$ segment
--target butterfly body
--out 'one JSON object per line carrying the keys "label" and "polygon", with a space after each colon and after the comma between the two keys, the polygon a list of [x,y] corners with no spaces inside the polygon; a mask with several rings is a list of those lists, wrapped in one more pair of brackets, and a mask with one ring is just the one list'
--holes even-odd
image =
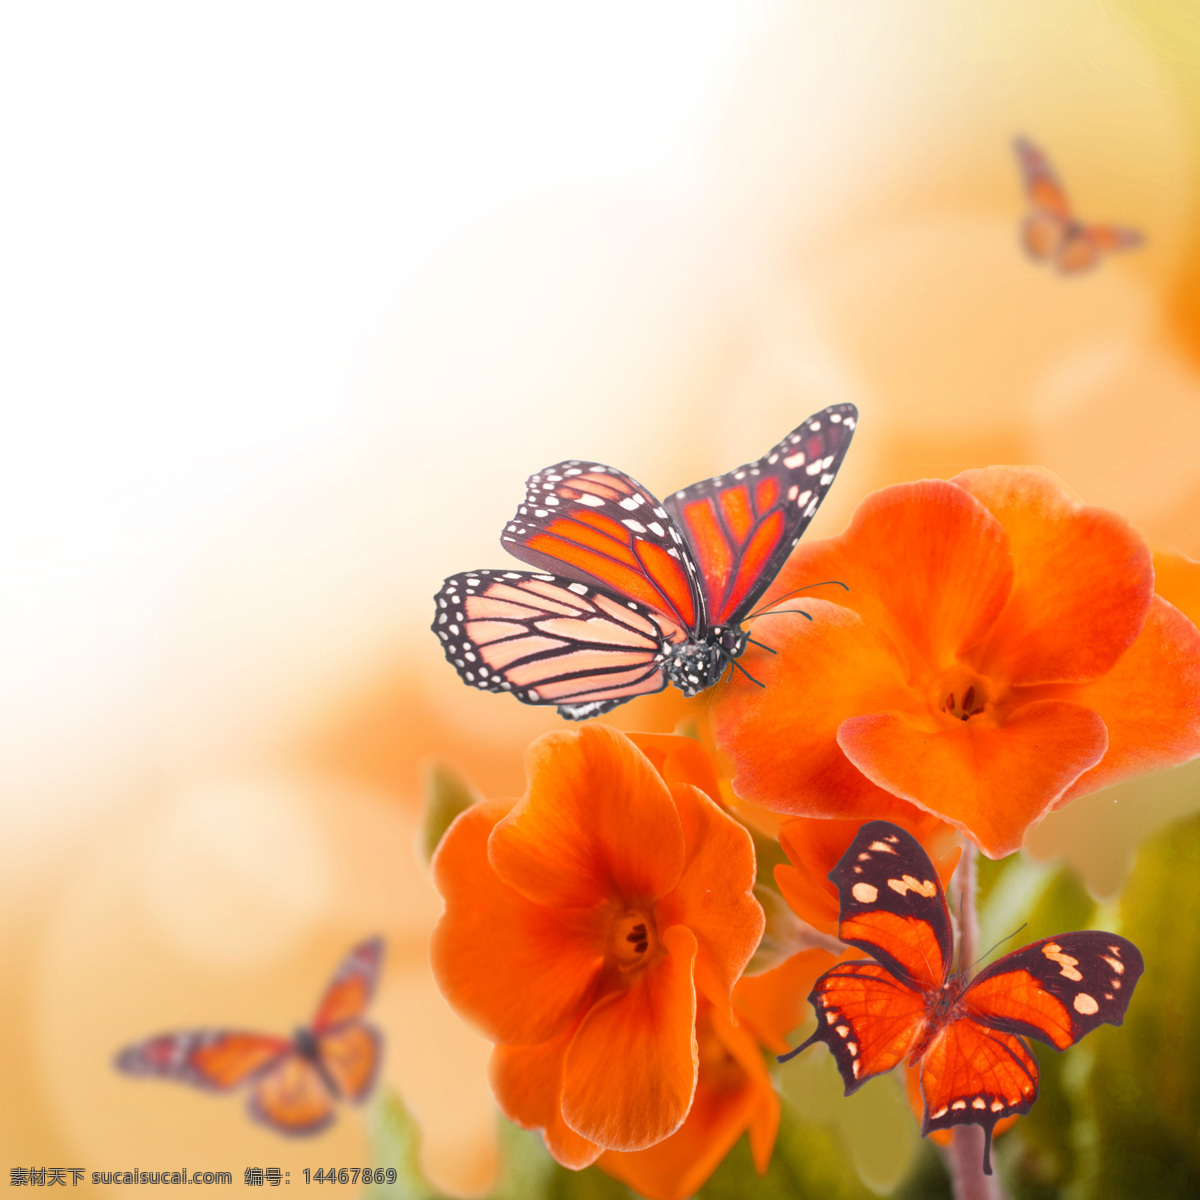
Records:
{"label": "butterfly body", "polygon": [[1134,248],[1142,244],[1144,237],[1138,230],[1113,225],[1084,223],[1074,215],[1061,183],[1045,154],[1028,139],[1016,138],[1014,145],[1031,211],[1021,222],[1021,239],[1026,252],[1035,260],[1051,263],[1061,274],[1075,274],[1093,268],[1105,253]]}
{"label": "butterfly body", "polygon": [[526,704],[555,704],[563,717],[581,719],[606,712],[629,699],[674,685],[690,697],[714,685],[749,644],[743,622],[782,566],[833,481],[857,425],[857,409],[845,403],[814,414],[760,460],[677,492],[663,503],[623,471],[586,460],[564,460],[528,478],[525,501],[501,534],[502,546],[537,572],[483,570],[451,576],[436,596],[433,628],[463,682],[486,691],[510,691]]}
{"label": "butterfly body", "polygon": [[375,987],[384,947],[378,938],[359,944],[342,963],[322,997],[311,1027],[299,1027],[291,1039],[241,1031],[199,1030],[163,1034],[129,1046],[117,1055],[114,1066],[124,1074],[168,1078],[210,1090],[226,1091],[245,1086],[250,1090],[248,1109],[254,1118],[285,1134],[314,1134],[334,1120],[334,1100],[362,1101],[370,1093],[380,1063],[382,1035],[362,1019]]}
{"label": "butterfly body", "polygon": [[1092,930],[1047,937],[1001,958],[974,976],[951,970],[952,938],[949,913],[937,873],[919,843],[900,827],[877,820],[864,825],[830,876],[840,895],[839,939],[869,952],[873,959],[839,963],[817,980],[809,997],[819,1021],[814,1035],[780,1061],[821,1040],[832,1051],[849,1095],[871,1078],[904,1062],[919,1069],[924,1106],[922,1134],[971,1122],[985,1128],[984,1171],[990,1175],[990,1142],[997,1121],[1029,1110],[1038,1094],[1038,1066],[1025,1038],[1034,1037],[1062,1051],[1101,1023],[1120,1024],[1144,964],[1135,945],[1114,934]]}

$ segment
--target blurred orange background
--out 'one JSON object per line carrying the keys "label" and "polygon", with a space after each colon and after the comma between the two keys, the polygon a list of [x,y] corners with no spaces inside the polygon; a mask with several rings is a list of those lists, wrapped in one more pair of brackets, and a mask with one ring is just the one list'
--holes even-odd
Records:
{"label": "blurred orange background", "polygon": [[[353,1109],[312,1143],[287,1142],[247,1120],[240,1101],[116,1075],[110,1059],[122,1044],[166,1029],[221,1025],[284,1033],[308,1019],[325,979],[354,941],[380,932],[390,950],[374,1018],[387,1032],[386,1078],[422,1124],[425,1168],[441,1186],[466,1194],[486,1187],[496,1160],[485,1043],[447,1010],[429,978],[424,943],[441,907],[415,851],[424,772],[434,759],[456,765],[486,794],[519,794],[524,744],[559,718],[461,686],[428,630],[432,595],[447,573],[505,563],[497,538],[532,470],[579,455],[618,465],[660,494],[757,456],[812,411],[848,399],[862,410],[856,444],[809,537],[838,532],[861,497],[881,485],[1000,462],[1046,465],[1088,501],[1120,510],[1159,548],[1200,558],[1200,26],[1177,4],[915,0],[650,4],[295,7],[9,9],[0,20],[0,137],[12,185],[4,197],[5,404],[0,785],[0,1166],[229,1169],[368,1164],[365,1122]],[[1031,853],[1075,861],[1099,895],[1114,892],[1140,837],[1200,802],[1196,765],[1081,800],[1031,835]],[[1010,143],[1021,132],[1047,149],[1084,219],[1113,219],[1145,231],[1148,244],[1071,280],[1028,261],[1016,240],[1023,200]],[[631,703],[612,717],[620,727],[671,729],[685,705],[667,696]]]}

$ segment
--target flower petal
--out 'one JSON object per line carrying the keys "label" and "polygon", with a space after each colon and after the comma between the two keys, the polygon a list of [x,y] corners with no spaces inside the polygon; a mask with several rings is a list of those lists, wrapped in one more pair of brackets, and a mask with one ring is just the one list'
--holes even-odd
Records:
{"label": "flower petal", "polygon": [[630,1153],[607,1152],[597,1161],[599,1166],[650,1200],[684,1200],[695,1193],[706,1181],[744,1131],[749,1129],[756,1167],[762,1174],[769,1160],[779,1122],[779,1102],[756,1044],[748,1035],[717,1016],[709,1009],[701,1018],[698,1030],[701,1063],[695,1098],[686,1121],[674,1134],[650,1148]]}
{"label": "flower petal", "polygon": [[1053,807],[1062,807],[1077,797],[1116,783],[1132,775],[1180,764],[1200,755],[1200,631],[1185,615],[1159,596],[1154,597],[1141,636],[1105,677],[1071,690],[1071,699],[1098,711],[1108,728],[1108,751],[1099,764],[1079,777]]}
{"label": "flower petal", "polygon": [[1061,700],[1037,700],[1014,711],[1002,727],[976,719],[935,731],[905,715],[882,714],[852,718],[840,726],[837,739],[851,761],[869,778],[964,830],[993,859],[1018,851],[1026,828],[1040,820],[1064,791],[1086,770],[1100,761],[1108,744],[1104,721],[1091,709]]}
{"label": "flower petal", "polygon": [[556,910],[533,903],[499,879],[487,861],[488,836],[511,807],[511,802],[484,802],[471,807],[456,819],[442,839],[432,863],[434,881],[447,906],[429,942],[431,965],[440,990],[459,1012],[476,1022],[488,1037],[501,1042],[539,1043],[572,1026],[590,1002],[603,963],[604,931],[595,910]]}
{"label": "flower petal", "polygon": [[1019,685],[1094,679],[1108,670],[1139,635],[1155,585],[1150,549],[1129,522],[1110,510],[1081,504],[1051,474],[1028,468],[991,467],[963,472],[951,481],[974,495],[1003,525],[1011,545],[1015,575],[1014,586],[1003,614],[971,656],[983,672]]}
{"label": "flower petal", "polygon": [[534,901],[554,907],[585,908],[617,897],[628,903],[656,899],[674,888],[683,866],[684,840],[678,815],[666,784],[643,754],[622,733],[593,723],[576,732],[550,733],[532,743],[526,755],[529,789],[526,798],[495,828],[489,843],[489,858],[499,877]]}
{"label": "flower petal", "polygon": [[[1007,535],[997,519],[965,490],[946,481],[928,480],[888,487],[867,497],[858,507],[844,533],[836,538],[800,544],[767,596],[770,602],[797,588],[823,580],[840,580],[849,591],[827,589],[820,593],[861,614],[869,624],[885,632],[917,671],[926,664],[938,669],[981,639],[1005,607],[1014,575]],[[771,642],[774,620],[757,627],[757,636]],[[809,598],[789,599],[786,606],[811,611]]]}
{"label": "flower petal", "polygon": [[784,1053],[788,1048],[785,1036],[801,1025],[810,1010],[806,998],[816,978],[833,965],[835,958],[824,950],[814,949],[797,953],[772,970],[756,976],[741,978],[734,991],[734,1008],[741,1028],[745,1029],[775,1053]]}
{"label": "flower petal", "polygon": [[670,734],[634,732],[627,736],[649,760],[667,784],[688,783],[698,787],[716,802],[721,803],[720,777],[711,755],[696,738]]}
{"label": "flower petal", "polygon": [[743,657],[749,671],[766,686],[760,688],[739,676],[716,693],[713,712],[714,732],[734,764],[733,787],[738,796],[776,812],[826,817],[891,819],[908,807],[872,783],[851,764],[836,743],[836,729],[848,717],[910,703],[907,667],[889,639],[848,608],[822,600],[807,600],[804,606],[813,621],[794,616],[781,617],[766,636],[776,656],[752,649]]}
{"label": "flower petal", "polygon": [[732,1017],[731,990],[759,944],[765,921],[763,910],[753,895],[756,869],[754,843],[748,831],[726,814],[699,788],[679,783],[671,788],[684,831],[686,850],[686,864],[676,888],[658,904],[654,918],[660,929],[683,924],[697,937],[698,949],[695,967],[695,983],[700,992],[728,1017]]}
{"label": "flower petal", "polygon": [[541,1130],[548,1150],[558,1163],[576,1171],[589,1165],[602,1153],[602,1148],[586,1140],[569,1128],[562,1118],[560,1102],[563,1062],[573,1031],[569,1030],[551,1041],[535,1046],[498,1045],[493,1052],[489,1066],[489,1078],[499,1107],[506,1117],[524,1128]]}
{"label": "flower petal", "polygon": [[696,1086],[698,1055],[695,1032],[696,998],[692,975],[697,949],[695,934],[682,925],[666,929],[660,938],[667,953],[659,962],[643,970],[628,990],[608,994],[592,1007],[580,1025],[566,1053],[561,1107],[567,1124],[580,1135],[607,1148],[624,1151],[642,1149],[659,1142],[679,1128],[689,1111]]}

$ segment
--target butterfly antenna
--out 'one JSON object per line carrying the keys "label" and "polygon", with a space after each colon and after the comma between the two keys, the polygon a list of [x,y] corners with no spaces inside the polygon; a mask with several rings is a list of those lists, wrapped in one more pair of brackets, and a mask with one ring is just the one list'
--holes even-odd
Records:
{"label": "butterfly antenna", "polygon": [[956,963],[955,974],[959,973],[962,969],[961,958],[965,908],[965,888],[960,894],[960,912],[959,925],[958,944],[956,952]]}
{"label": "butterfly antenna", "polygon": [[747,638],[748,643],[759,647],[773,654],[777,654],[778,651],[766,645],[751,638]]}
{"label": "butterfly antenna", "polygon": [[752,676],[735,658],[726,654],[727,660],[732,668],[739,670],[753,683],[761,687],[765,688],[766,685]]}
{"label": "butterfly antenna", "polygon": [[832,585],[841,586],[844,590],[849,591],[849,587],[843,581],[830,580],[802,586],[772,600],[770,604],[766,606],[744,619],[749,619],[766,611],[772,606],[792,597],[803,591],[822,586]]}
{"label": "butterfly antenna", "polygon": [[780,615],[788,613],[798,614],[803,616],[812,621],[811,615],[801,610],[784,610],[770,609],[745,618],[746,621],[760,618],[767,615]]}
{"label": "butterfly antenna", "polygon": [[987,958],[992,952],[1005,942],[1016,936],[1027,926],[1028,922],[1022,924],[1019,928],[1000,940],[975,960],[966,970],[969,970],[980,962]]}

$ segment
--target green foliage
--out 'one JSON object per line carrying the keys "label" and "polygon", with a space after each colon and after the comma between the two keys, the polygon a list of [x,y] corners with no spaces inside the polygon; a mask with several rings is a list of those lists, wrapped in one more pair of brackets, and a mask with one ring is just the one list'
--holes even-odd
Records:
{"label": "green foliage", "polygon": [[1101,1028],[1089,1037],[1094,1065],[1080,1099],[1087,1100],[1083,1132],[1091,1150],[1078,1192],[1080,1200],[1193,1197],[1200,1195],[1200,976],[1200,816],[1192,816],[1159,834],[1142,847],[1121,899],[1121,932],[1139,947],[1147,965],[1121,1029]]}
{"label": "green foliage", "polygon": [[756,859],[756,881],[761,885],[775,888],[774,877],[775,866],[785,864],[789,861],[779,842],[747,826],[754,843]]}
{"label": "green foliage", "polygon": [[[997,1139],[995,1158],[1012,1200],[1052,1200],[1063,1192],[1077,1171],[1077,1155],[1073,1133],[1078,1117],[1067,1083],[1068,1074],[1087,1067],[1086,1050],[1075,1048],[1064,1055],[1036,1040],[1029,1039],[1040,1069],[1039,1097],[1031,1111],[1020,1119],[1009,1133]],[[994,907],[1002,909],[1005,919],[1025,920],[1026,928],[997,950],[998,956],[1050,935],[1097,927],[1096,907],[1077,873],[1068,868],[1035,867],[1015,856],[1009,869],[1010,878],[1000,882],[993,894]],[[1010,909],[1015,895],[1034,900],[1024,913]],[[993,925],[999,917],[989,913]]]}
{"label": "green foliage", "polygon": [[441,839],[454,819],[478,800],[478,795],[467,781],[453,770],[439,763],[435,763],[429,768],[426,781],[424,811],[420,835],[420,850],[426,863],[430,861]]}

